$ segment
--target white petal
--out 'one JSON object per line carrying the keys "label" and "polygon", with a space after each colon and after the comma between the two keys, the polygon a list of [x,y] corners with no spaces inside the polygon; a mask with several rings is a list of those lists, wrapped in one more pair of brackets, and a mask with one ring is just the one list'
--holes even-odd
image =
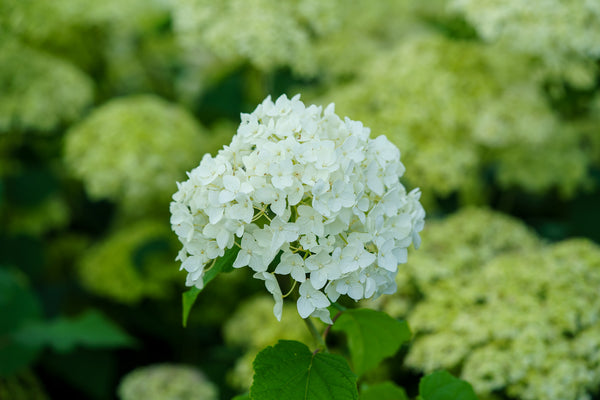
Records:
{"label": "white petal", "polygon": [[316,309],[311,315],[311,316],[316,317],[320,319],[325,323],[331,325],[333,324],[330,313],[328,309],[324,308],[325,309]]}
{"label": "white petal", "polygon": [[250,258],[250,254],[246,251],[243,249],[241,249],[238,254],[235,261],[234,260],[233,267],[236,268],[240,268],[248,265]]}
{"label": "white petal", "polygon": [[313,271],[310,275],[310,281],[313,287],[313,288],[318,290],[322,288],[327,282],[327,274],[322,270],[315,270],[317,271]]}
{"label": "white petal", "polygon": [[219,193],[218,200],[220,204],[224,204],[229,202],[233,200],[235,197],[234,193],[230,191],[226,190],[223,190]]}
{"label": "white petal", "polygon": [[327,297],[323,293],[319,291],[315,291],[314,293],[311,293],[311,296],[310,301],[311,299],[313,305],[317,308],[321,308],[329,306],[331,304]]}
{"label": "white petal", "polygon": [[349,289],[348,292],[348,296],[354,299],[355,300],[359,300],[363,298],[363,286],[359,283],[354,283],[352,284],[351,284]]}
{"label": "white petal", "polygon": [[311,302],[305,297],[299,297],[298,301],[297,302],[297,309],[299,314],[302,318],[306,318],[313,312],[315,308]]}
{"label": "white petal", "polygon": [[306,279],[306,274],[302,266],[294,267],[291,271],[291,275],[293,279],[299,282],[304,282]]}
{"label": "white petal", "polygon": [[235,192],[239,191],[240,187],[240,181],[236,176],[228,175],[223,177],[223,184],[225,188],[226,189],[231,192]]}

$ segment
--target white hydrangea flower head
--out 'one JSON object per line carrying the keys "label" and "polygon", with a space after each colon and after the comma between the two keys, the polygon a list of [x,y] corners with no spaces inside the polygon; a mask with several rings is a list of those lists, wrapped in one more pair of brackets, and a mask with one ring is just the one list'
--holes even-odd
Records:
{"label": "white hydrangea flower head", "polygon": [[171,205],[171,225],[183,246],[178,258],[188,273],[186,285],[202,288],[204,273],[214,260],[235,246],[240,249],[233,264],[235,268],[249,267],[255,272],[254,277],[265,282],[276,303],[274,313],[280,320],[283,298],[279,282],[288,275],[292,288],[299,282],[298,312],[304,319],[311,315],[331,324],[327,307],[342,294],[357,300],[394,292],[398,265],[407,262],[406,250],[410,245],[419,246],[425,212],[419,201],[419,189],[408,192],[399,180],[405,170],[400,160],[400,152],[384,135],[371,140],[370,130],[357,121],[343,120],[335,114],[333,103],[324,108],[315,105],[305,106],[298,95],[290,99],[283,95],[273,102],[269,96],[250,114],[242,114],[241,123],[230,145],[226,146],[214,157],[206,154],[198,166],[188,173],[189,180],[179,183]]}

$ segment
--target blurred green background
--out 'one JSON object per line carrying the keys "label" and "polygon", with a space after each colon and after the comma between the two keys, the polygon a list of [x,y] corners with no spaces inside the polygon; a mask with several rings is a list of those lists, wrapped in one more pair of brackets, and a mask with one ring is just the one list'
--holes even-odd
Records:
{"label": "blurred green background", "polygon": [[214,154],[235,135],[241,112],[249,112],[268,95],[301,93],[304,103],[336,104],[336,112],[371,127],[373,137],[385,133],[400,149],[407,169],[405,185],[421,188],[428,217],[421,250],[411,253],[408,266],[398,275],[399,294],[365,304],[408,319],[415,333],[414,344],[365,379],[374,382],[391,378],[411,391],[421,373],[444,367],[472,382],[482,399],[592,399],[600,387],[600,247],[600,0],[484,0],[381,1],[257,0],[0,0],[0,399],[88,398],[93,399],[228,399],[247,390],[252,378],[251,361],[258,350],[281,339],[310,340],[291,303],[281,324],[274,319],[262,285],[243,270],[221,276],[203,291],[185,329],[181,324],[181,295],[185,280],[175,259],[180,246],[170,230],[168,204],[176,186],[207,152]]}

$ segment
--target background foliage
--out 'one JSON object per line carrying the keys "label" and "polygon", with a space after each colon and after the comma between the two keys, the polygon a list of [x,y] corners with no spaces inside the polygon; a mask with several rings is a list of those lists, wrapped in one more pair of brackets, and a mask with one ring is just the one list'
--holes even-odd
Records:
{"label": "background foliage", "polygon": [[[160,398],[228,398],[248,390],[252,377],[251,362],[258,351],[282,339],[308,341],[308,333],[299,319],[277,322],[271,315],[271,300],[263,299],[263,286],[242,270],[219,276],[199,296],[185,328],[181,325],[181,294],[185,280],[174,260],[179,248],[168,222],[168,205],[176,183],[208,152],[213,154],[235,134],[240,112],[250,112],[265,96],[302,93],[305,103],[336,103],[336,113],[361,121],[377,135],[386,134],[401,150],[409,187],[421,187],[428,214],[422,249],[412,254],[398,275],[399,293],[364,304],[408,321],[415,339],[382,366],[363,375],[358,383],[375,394],[386,379],[405,387],[410,398],[418,394],[418,377],[441,366],[471,382],[481,399],[592,399],[600,387],[600,310],[597,299],[600,265],[600,2],[585,0],[486,1],[456,0],[415,1],[209,0],[4,0],[0,2],[0,317],[0,398],[41,399],[65,397],[130,400],[148,398],[139,382],[151,382]],[[333,331],[329,340],[343,342],[344,336]]]}

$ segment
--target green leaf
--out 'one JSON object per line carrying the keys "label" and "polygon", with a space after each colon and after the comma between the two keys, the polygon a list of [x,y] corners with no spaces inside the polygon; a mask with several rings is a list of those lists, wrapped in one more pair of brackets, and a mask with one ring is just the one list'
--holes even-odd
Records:
{"label": "green leaf", "polygon": [[[204,273],[203,279],[204,287],[217,276],[221,272],[227,273],[233,271],[233,264],[239,252],[240,248],[234,245],[233,247],[225,251],[224,255],[216,260],[214,265]],[[183,315],[182,316],[183,326],[186,327],[190,311],[198,296],[198,294],[203,290],[193,287],[182,294]]]}
{"label": "green leaf", "polygon": [[446,371],[437,371],[429,375],[428,375],[421,379],[419,386],[420,399],[425,400],[478,400],[470,384],[463,380],[456,378]]}
{"label": "green leaf", "polygon": [[233,400],[251,400],[250,394],[249,393],[245,393],[236,396],[231,399]]}
{"label": "green leaf", "polygon": [[382,312],[369,309],[351,309],[343,312],[332,327],[333,331],[341,331],[346,333],[354,371],[360,376],[365,372],[375,367],[384,359],[393,355],[398,351],[402,344],[410,340],[411,334],[406,321],[397,320]]}
{"label": "green leaf", "polygon": [[387,382],[378,383],[374,384],[364,385],[361,388],[360,400],[409,400],[403,388],[399,387],[392,382]]}
{"label": "green leaf", "polygon": [[0,376],[5,377],[13,374],[27,367],[35,361],[42,349],[41,346],[28,346],[17,342],[14,337],[15,333],[24,326],[40,320],[41,316],[41,307],[36,297],[27,283],[26,277],[18,271],[13,271],[0,266],[0,308],[2,316],[0,320]]}
{"label": "green leaf", "polygon": [[97,311],[91,310],[75,318],[61,318],[48,322],[41,321],[23,326],[14,336],[15,340],[21,344],[33,347],[45,345],[49,345],[59,352],[67,352],[78,346],[90,348],[108,348],[129,347],[135,345],[135,340],[115,324]]}
{"label": "green leaf", "polygon": [[198,295],[202,290],[195,287],[193,287],[182,294],[183,316],[182,320],[183,322],[183,326],[186,327],[189,314],[192,307],[195,302]]}
{"label": "green leaf", "polygon": [[18,271],[12,271],[4,267],[0,267],[0,308],[2,311],[2,316],[0,319],[0,336],[14,331],[24,324],[33,321],[38,321],[41,317],[41,307],[38,300],[29,286],[26,277]]}
{"label": "green leaf", "polygon": [[260,352],[254,360],[254,379],[250,392],[250,398],[254,400],[342,400],[359,399],[356,384],[357,377],[351,370],[345,359],[341,356],[327,353],[312,353],[307,346],[299,342],[281,340],[274,346],[270,346]]}

